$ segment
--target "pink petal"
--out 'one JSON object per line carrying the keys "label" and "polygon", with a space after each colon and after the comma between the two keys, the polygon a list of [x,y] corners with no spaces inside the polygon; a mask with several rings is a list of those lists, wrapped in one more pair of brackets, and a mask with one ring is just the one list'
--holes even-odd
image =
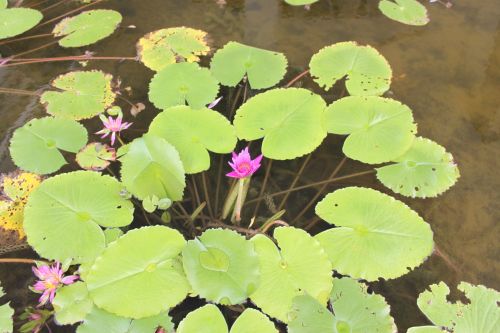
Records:
{"label": "pink petal", "polygon": [[111,145],[113,146],[115,141],[116,135],[116,133],[114,132],[112,132],[111,137]]}
{"label": "pink petal", "polygon": [[61,282],[66,285],[74,283],[75,280],[78,280],[79,277],[76,275],[69,275],[71,276],[67,276],[63,278],[62,278]]}
{"label": "pink petal", "polygon": [[243,177],[238,173],[236,171],[232,171],[232,172],[226,174],[226,176],[233,178],[246,178],[244,177]]}

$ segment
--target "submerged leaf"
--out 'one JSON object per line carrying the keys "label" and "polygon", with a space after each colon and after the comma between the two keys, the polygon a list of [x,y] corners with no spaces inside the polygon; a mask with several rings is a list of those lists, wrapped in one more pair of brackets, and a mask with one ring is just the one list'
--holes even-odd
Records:
{"label": "submerged leaf", "polygon": [[375,49],[370,46],[363,46],[359,45],[355,42],[340,42],[324,48],[312,56],[310,63],[310,72],[316,82],[322,87],[327,90],[333,86],[335,82],[346,76],[346,88],[350,95],[381,95],[389,89],[392,76],[392,70],[386,59]]}
{"label": "submerged leaf", "polygon": [[104,169],[109,166],[110,162],[116,160],[116,153],[115,149],[105,144],[103,144],[96,142],[94,142],[87,145],[78,152],[76,156],[76,161],[82,168],[86,170],[90,170],[99,171]]}
{"label": "submerged leaf", "polygon": [[173,201],[177,201],[182,199],[185,186],[186,186],[184,168],[176,148],[162,138],[151,134],[147,134],[142,137],[136,139],[127,145],[127,153],[120,158],[121,164],[121,178],[123,183],[133,195],[142,200],[149,196],[155,195],[158,199],[168,198]]}
{"label": "submerged leaf", "polygon": [[190,288],[182,269],[176,258],[178,257],[186,243],[182,235],[176,230],[162,226],[154,226],[131,230],[110,244],[95,261],[87,276],[86,280],[91,297],[97,306],[114,314],[137,319],[155,315],[178,304],[185,298]]}
{"label": "submerged leaf", "polygon": [[414,141],[410,149],[401,156],[393,160],[394,164],[389,165],[377,168],[377,178],[386,186],[395,192],[406,196],[423,198],[430,197],[434,197],[442,193],[454,185],[460,175],[457,165],[454,163],[452,155],[446,151],[444,147],[426,138],[418,137]]}
{"label": "submerged leaf", "polygon": [[415,0],[381,0],[378,6],[381,12],[387,17],[393,20],[406,24],[410,25],[419,26],[426,25],[429,21],[426,7],[419,2]]}
{"label": "submerged leaf", "polygon": [[29,8],[11,8],[7,9],[0,9],[0,39],[10,38],[21,34],[29,30],[38,24],[42,20],[43,16],[41,12],[37,10]]}
{"label": "submerged leaf", "polygon": [[67,163],[61,152],[66,151],[76,153],[87,143],[87,130],[75,120],[49,117],[44,118],[33,119],[15,131],[10,142],[10,152],[12,159],[17,166],[24,170],[40,174],[47,174],[52,173],[58,170]]}
{"label": "submerged leaf", "polygon": [[328,132],[343,135],[349,135],[343,144],[343,151],[347,157],[366,163],[373,164],[386,162],[396,159],[408,150],[414,141],[416,130],[416,125],[413,121],[412,109],[401,103],[391,99],[374,96],[349,96],[336,101],[329,106],[326,111],[327,127]]}
{"label": "submerged leaf", "polygon": [[246,102],[236,112],[234,123],[238,138],[249,141],[264,138],[262,145],[262,152],[265,157],[278,160],[293,159],[312,152],[319,146],[327,134],[325,126],[325,113],[326,103],[321,97],[305,89],[294,88],[286,89],[273,89],[257,95]]}
{"label": "submerged leaf", "polygon": [[24,212],[24,228],[27,236],[28,242],[42,257],[63,262],[68,259],[73,259],[75,264],[93,260],[102,250],[105,244],[104,234],[100,227],[116,227],[125,226],[131,223],[133,218],[133,204],[119,194],[124,188],[115,178],[90,171],[78,171],[69,173],[61,174],[45,180],[30,196]]}
{"label": "submerged leaf", "polygon": [[141,38],[137,44],[137,50],[141,61],[149,68],[155,71],[159,71],[171,64],[182,61],[195,62],[199,62],[199,56],[205,55],[211,50],[207,43],[207,33],[203,31],[185,27],[175,27],[171,28],[161,29],[150,33]]}
{"label": "submerged leaf", "polygon": [[267,314],[284,322],[288,321],[287,314],[291,308],[293,298],[305,292],[311,295],[323,305],[326,303],[332,287],[331,265],[325,252],[318,242],[303,230],[290,227],[279,227],[274,230],[274,237],[277,242],[277,247],[269,237],[262,235],[254,236],[251,240],[254,244],[259,260],[261,275],[261,281],[256,291],[250,296],[252,301]]}
{"label": "submerged leaf", "polygon": [[248,242],[244,237],[233,231],[220,229],[209,229],[196,239],[189,241],[183,251],[183,263],[185,272],[194,291],[202,297],[210,301],[222,304],[238,304],[244,302],[247,298],[257,287],[259,280],[259,274],[258,259],[252,243]]}
{"label": "submerged leaf", "polygon": [[185,63],[176,63],[168,66],[156,74],[151,81],[149,87],[149,99],[157,108],[164,109],[173,106],[187,104],[194,108],[200,108],[212,102],[217,96],[219,89],[218,82],[212,76],[210,72],[207,68],[200,67],[197,63]]}
{"label": "submerged leaf", "polygon": [[105,9],[99,9],[95,10],[85,11],[75,16],[66,18],[59,22],[54,28],[52,32],[55,37],[65,36],[59,40],[59,45],[66,48],[73,47],[79,47],[92,44],[107,37],[113,33],[122,20],[121,14],[117,11]]}
{"label": "submerged leaf", "polygon": [[429,290],[420,294],[417,301],[418,306],[431,322],[437,326],[443,327],[455,333],[469,333],[473,332],[490,333],[497,333],[500,326],[500,293],[495,290],[487,288],[481,285],[472,285],[463,281],[458,285],[458,289],[463,292],[469,301],[466,305],[459,301],[455,303],[448,302],[447,297],[450,291],[448,287],[443,281],[438,284],[431,285]]}
{"label": "submerged leaf", "polygon": [[[14,309],[8,304],[10,303],[8,303],[0,305],[0,332],[3,333],[12,333],[13,331],[13,321]],[[0,298],[4,296],[5,294],[1,285],[0,283]]]}
{"label": "submerged leaf", "polygon": [[52,302],[54,309],[56,322],[61,325],[65,325],[74,324],[83,320],[92,309],[93,307],[93,302],[89,299],[86,284],[83,282],[79,281],[73,284],[64,286],[58,290],[56,296]]}
{"label": "submerged leaf", "polygon": [[248,81],[252,89],[262,89],[271,87],[278,83],[284,76],[287,66],[287,60],[284,54],[253,47],[235,42],[229,42],[223,48],[218,50],[214,55],[211,62],[211,70],[215,77],[224,85],[234,87],[242,80],[245,75],[248,77]]}
{"label": "submerged leaf", "polygon": [[58,90],[52,91],[47,91],[42,94],[40,100],[46,107],[47,112],[52,115],[59,117],[69,118],[77,120],[91,118],[103,112],[113,104],[116,95],[112,90],[111,86],[112,76],[99,71],[75,71],[61,75],[51,82],[51,85]]}
{"label": "submerged leaf", "polygon": [[315,236],[328,254],[334,269],[342,274],[375,282],[378,278],[391,279],[401,276],[422,263],[433,252],[433,235],[430,227],[418,214],[403,203],[387,195],[372,189],[356,187],[347,187],[329,194],[316,205],[316,214],[325,221],[336,226]]}
{"label": "submerged leaf", "polygon": [[230,153],[235,148],[237,140],[235,130],[228,120],[221,113],[205,108],[195,110],[187,106],[178,106],[167,109],[156,116],[150,124],[149,133],[163,138],[177,149],[187,174],[197,173],[209,169],[210,165],[210,157],[208,151],[221,154]]}

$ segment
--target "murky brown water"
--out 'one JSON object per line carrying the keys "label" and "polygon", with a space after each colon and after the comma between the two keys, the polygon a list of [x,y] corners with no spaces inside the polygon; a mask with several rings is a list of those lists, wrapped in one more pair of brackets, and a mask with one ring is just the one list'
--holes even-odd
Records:
{"label": "murky brown water", "polygon": [[[500,6],[498,0],[456,0],[452,9],[436,4],[427,4],[432,21],[426,27],[410,27],[388,20],[378,11],[375,0],[322,0],[309,11],[287,5],[278,0],[227,0],[228,6],[220,8],[211,0],[114,0],[99,6],[119,10],[124,16],[123,26],[136,25],[137,29],[121,29],[111,37],[89,48],[101,55],[134,56],[136,40],[146,33],[160,28],[185,25],[210,32],[214,46],[218,47],[232,40],[285,53],[289,62],[291,76],[307,68],[310,57],[322,47],[339,41],[352,40],[373,45],[386,57],[392,66],[395,78],[391,90],[393,97],[409,105],[419,126],[419,134],[444,145],[454,156],[460,168],[461,178],[455,187],[438,198],[421,200],[401,199],[419,212],[432,226],[437,246],[450,259],[448,264],[440,257],[433,256],[422,266],[398,280],[375,284],[374,289],[386,296],[391,306],[400,331],[405,332],[407,327],[427,323],[415,304],[416,296],[429,284],[443,280],[453,287],[461,280],[481,284],[500,290],[499,203],[498,178],[500,143],[499,137],[500,97]],[[7,146],[12,130],[31,118],[44,114],[35,97],[0,95],[2,118],[0,125],[0,169],[4,172],[13,168],[9,160]],[[42,88],[57,75],[80,67],[71,63],[22,66],[0,70],[0,86],[31,90]],[[153,73],[138,63],[94,62],[88,68],[99,68],[122,78],[125,86],[133,86],[133,101],[147,101],[147,84]],[[338,162],[341,142],[339,137],[329,136],[312,160],[304,181],[320,180],[330,173]],[[5,280],[10,297],[21,298],[20,289],[28,283],[3,266],[0,270],[0,279]],[[293,176],[290,165],[277,163],[275,170],[281,173],[273,178],[271,187],[285,189]],[[316,192],[307,191],[290,197],[289,212],[296,213]],[[388,192],[371,176],[329,187],[361,184]],[[145,127],[138,124],[149,120],[157,112],[150,104],[136,121],[136,128]],[[69,51],[54,47],[38,54],[48,56],[71,54],[81,54],[82,50]],[[42,42],[0,48],[6,54],[30,48]],[[341,175],[369,168],[356,163],[347,163]],[[317,89],[308,79],[304,85]],[[74,8],[69,5],[58,9],[62,11]],[[300,165],[298,161],[291,166],[296,170]],[[324,98],[331,102],[331,93]],[[51,17],[58,10],[46,14]]]}

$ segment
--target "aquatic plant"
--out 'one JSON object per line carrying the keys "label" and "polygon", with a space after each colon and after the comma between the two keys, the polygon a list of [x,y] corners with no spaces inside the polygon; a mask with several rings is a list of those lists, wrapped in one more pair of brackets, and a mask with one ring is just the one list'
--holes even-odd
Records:
{"label": "aquatic plant", "polygon": [[[419,136],[411,107],[383,95],[391,88],[392,70],[386,59],[373,47],[348,41],[327,46],[313,55],[307,69],[279,86],[286,76],[288,63],[284,54],[230,41],[209,58],[208,33],[187,27],[171,27],[148,33],[137,42],[137,57],[94,57],[92,53],[57,60],[91,61],[97,59],[139,61],[154,71],[147,96],[160,111],[145,130],[124,131],[130,127],[129,115],[116,105],[118,99],[128,102],[112,75],[99,71],[73,71],[57,77],[39,97],[49,116],[31,120],[14,131],[9,147],[13,163],[22,171],[2,178],[3,198],[0,228],[16,231],[42,259],[0,259],[0,264],[9,262],[38,263],[36,291],[43,292],[40,304],[46,306],[44,313],[26,309],[24,331],[40,329],[52,315],[58,325],[77,325],[77,333],[108,331],[120,333],[174,332],[242,333],[287,331],[291,333],[331,332],[336,333],[397,332],[385,297],[368,291],[371,281],[395,279],[420,266],[436,249],[430,224],[401,200],[366,186],[342,186],[319,200],[328,184],[365,175],[375,175],[388,190],[412,198],[436,197],[452,187],[460,176],[452,155],[432,140]],[[447,331],[493,333],[500,322],[498,291],[464,283],[459,286],[470,300],[468,304],[446,302],[448,290],[444,284],[434,285],[418,298],[418,306],[436,327],[413,327],[409,332]],[[52,31],[62,48],[89,45],[111,35],[121,21],[121,14],[108,10],[92,10],[61,20]],[[342,146],[343,157],[327,179],[299,184],[312,154],[330,134],[346,136]],[[278,174],[274,159],[288,166],[301,158],[302,162],[287,190],[269,193],[265,190]],[[309,188],[319,189],[300,212],[286,203],[290,193]],[[338,177],[348,158],[376,167]],[[12,310],[6,305],[0,306],[0,333],[12,331]],[[202,305],[187,314],[177,308],[187,299],[196,297]],[[404,7],[398,20],[423,23]],[[100,119],[105,127],[89,138],[88,128]],[[308,75],[315,90],[293,86]],[[300,219],[314,204],[317,218]],[[295,5],[306,5],[316,1],[285,1]],[[34,63],[20,59],[4,66]],[[328,227],[317,228],[316,221],[324,221]],[[100,142],[110,135],[111,145]],[[268,211],[259,208],[265,199]],[[283,196],[278,206],[272,199]],[[395,1],[399,7],[409,2]],[[332,159],[342,152],[332,151]]]}

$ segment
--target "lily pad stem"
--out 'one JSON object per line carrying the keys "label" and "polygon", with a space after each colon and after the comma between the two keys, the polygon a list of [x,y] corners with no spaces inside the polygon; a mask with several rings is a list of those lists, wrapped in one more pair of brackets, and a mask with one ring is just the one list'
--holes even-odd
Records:
{"label": "lily pad stem", "polygon": [[241,220],[241,213],[243,197],[244,182],[244,178],[242,178],[238,180],[238,193],[235,206],[235,220],[238,225]]}

